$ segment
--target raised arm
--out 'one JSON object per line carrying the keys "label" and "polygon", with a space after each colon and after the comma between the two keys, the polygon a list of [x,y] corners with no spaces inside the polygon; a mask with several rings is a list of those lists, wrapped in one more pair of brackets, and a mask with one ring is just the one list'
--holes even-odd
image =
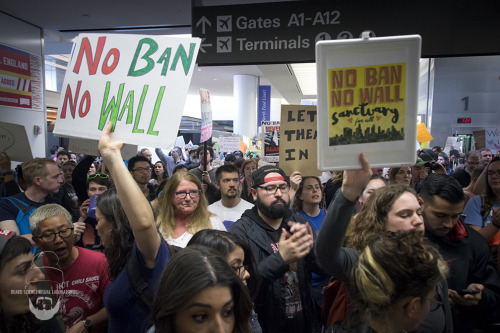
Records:
{"label": "raised arm", "polygon": [[157,231],[153,213],[149,203],[127,169],[123,161],[120,150],[124,143],[111,139],[111,122],[108,122],[101,136],[99,143],[99,148],[103,161],[109,170],[114,180],[120,201],[127,216],[136,241],[137,246],[142,255],[147,267],[154,267],[156,257],[161,241],[161,239]]}
{"label": "raised arm", "polygon": [[368,182],[372,173],[370,166],[362,153],[359,158],[363,169],[357,170],[349,170],[344,172],[344,177],[341,189],[329,207],[315,245],[315,251],[318,263],[328,274],[332,275],[341,280],[347,281],[353,264],[358,260],[358,251],[348,248],[343,248],[342,246],[348,226],[352,216],[357,199]]}

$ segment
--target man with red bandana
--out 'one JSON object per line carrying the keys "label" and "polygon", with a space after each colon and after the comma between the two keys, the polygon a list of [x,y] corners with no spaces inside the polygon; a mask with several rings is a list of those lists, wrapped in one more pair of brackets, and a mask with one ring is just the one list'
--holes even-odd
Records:
{"label": "man with red bandana", "polygon": [[261,276],[261,285],[255,301],[255,309],[258,315],[260,324],[264,332],[272,333],[283,332],[320,332],[321,328],[319,313],[315,307],[311,294],[311,269],[314,265],[313,240],[313,233],[305,218],[290,211],[289,185],[286,175],[280,168],[273,166],[264,166],[254,172],[252,176],[253,182],[251,193],[256,205],[251,209],[246,210],[238,221],[231,226],[230,230],[247,241],[258,264],[258,269]]}
{"label": "man with red bandana", "polygon": [[423,215],[426,232],[426,236],[434,243],[449,266],[450,272],[447,279],[449,290],[449,298],[452,305],[453,323],[454,332],[472,332],[476,329],[488,329],[488,325],[498,321],[500,317],[500,278],[496,271],[491,253],[484,237],[461,221],[464,204],[464,196],[462,188],[458,182],[448,175],[435,173],[428,176],[424,182],[420,192],[420,197],[423,202]]}

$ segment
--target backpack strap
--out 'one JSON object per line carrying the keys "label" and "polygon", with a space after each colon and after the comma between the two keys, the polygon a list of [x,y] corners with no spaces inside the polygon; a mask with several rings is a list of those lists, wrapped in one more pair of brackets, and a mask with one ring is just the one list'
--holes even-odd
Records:
{"label": "backpack strap", "polygon": [[28,213],[33,207],[29,204],[27,204],[24,202],[16,198],[10,197],[3,198],[7,200],[8,200],[20,210],[23,214],[24,215]]}
{"label": "backpack strap", "polygon": [[481,211],[480,211],[482,219],[482,228],[484,228],[486,219],[490,216],[491,212],[491,208],[489,204],[486,202],[485,197],[484,195],[480,195],[481,201]]}
{"label": "backpack strap", "polygon": [[154,297],[153,293],[148,289],[148,283],[142,278],[138,264],[133,259],[131,255],[127,261],[125,268],[127,275],[133,289],[133,294],[134,298],[140,298],[150,311],[152,309],[153,301]]}

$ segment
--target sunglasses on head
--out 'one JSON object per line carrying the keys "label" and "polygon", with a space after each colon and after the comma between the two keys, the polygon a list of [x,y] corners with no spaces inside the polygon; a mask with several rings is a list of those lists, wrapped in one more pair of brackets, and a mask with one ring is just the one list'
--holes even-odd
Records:
{"label": "sunglasses on head", "polygon": [[98,177],[101,178],[105,179],[109,179],[109,175],[107,174],[101,174],[95,173],[97,174],[87,175],[87,180],[93,179]]}

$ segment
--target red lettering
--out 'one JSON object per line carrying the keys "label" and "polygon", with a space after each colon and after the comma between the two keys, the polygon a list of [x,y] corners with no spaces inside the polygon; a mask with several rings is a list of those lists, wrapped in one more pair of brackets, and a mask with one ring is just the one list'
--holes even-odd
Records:
{"label": "red lettering", "polygon": [[[120,54],[119,50],[115,48],[112,48],[108,53],[104,61],[102,68],[102,74],[107,75],[114,71],[117,65],[119,60]],[[108,65],[108,61],[111,56],[113,56],[113,62],[109,67]]]}
{"label": "red lettering", "polygon": [[96,53],[94,59],[92,59],[92,51],[90,43],[87,37],[82,40],[82,41],[77,59],[75,65],[74,69],[74,73],[79,73],[82,60],[84,52],[86,55],[87,63],[89,70],[89,75],[94,75],[97,71],[98,66],[103,49],[107,37],[99,37],[98,42]]}
{"label": "red lettering", "polygon": [[[79,115],[82,119],[84,117],[88,114],[90,107],[91,103],[90,98],[90,94],[88,90],[83,94],[82,99],[82,100],[79,107]],[[84,104],[85,102],[85,112],[82,112],[82,108]]]}
{"label": "red lettering", "polygon": [[65,119],[66,115],[66,110],[67,104],[69,101],[70,107],[70,111],[73,118],[74,119],[75,118],[76,106],[77,101],[81,84],[82,80],[78,81],[77,88],[75,93],[75,97],[74,102],[71,91],[71,86],[69,85],[68,84],[66,92],[65,94],[64,101],[61,113],[61,119]]}

